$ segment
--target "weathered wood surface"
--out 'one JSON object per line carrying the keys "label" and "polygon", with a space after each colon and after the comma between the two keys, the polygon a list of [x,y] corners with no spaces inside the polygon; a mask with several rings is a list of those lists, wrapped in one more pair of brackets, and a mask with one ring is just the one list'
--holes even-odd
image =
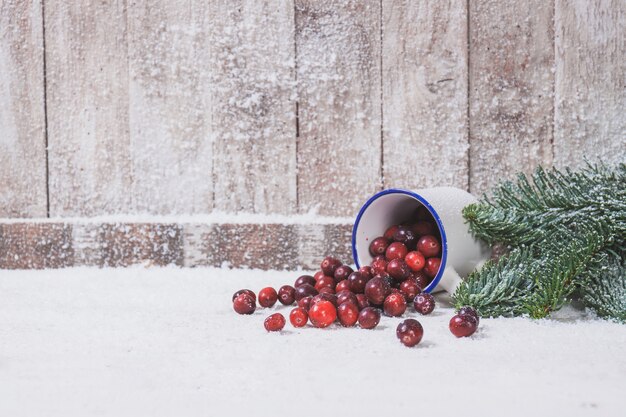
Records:
{"label": "weathered wood surface", "polygon": [[49,1],[45,3],[48,132],[49,154],[49,195],[51,216],[87,216],[108,213],[122,213],[132,211],[131,198],[132,178],[142,173],[132,173],[128,113],[128,75],[127,2],[122,0],[87,0],[79,2],[65,2]]}
{"label": "weathered wood surface", "polygon": [[468,183],[467,60],[467,3],[454,0],[402,1],[383,1],[382,3],[383,13],[382,51],[383,73],[384,183],[385,187],[402,187],[412,189],[446,185],[466,188]]}
{"label": "weathered wood surface", "polygon": [[559,166],[582,166],[586,157],[592,162],[598,159],[608,163],[626,162],[626,2],[622,0],[587,1],[581,0],[557,0],[555,10],[556,52],[555,97],[555,129],[554,142],[555,164]]}
{"label": "weathered wood surface", "polygon": [[0,217],[45,217],[47,209],[44,94],[43,35],[43,28],[41,2],[36,0],[22,1],[0,0]]}
{"label": "weathered wood surface", "polygon": [[295,0],[296,33],[295,38],[298,90],[298,199],[300,213],[314,210],[325,215],[355,215],[362,201],[381,188],[381,143],[380,4],[379,0],[357,1],[331,1]]}
{"label": "weathered wood surface", "polygon": [[294,17],[293,2],[286,0],[222,0],[209,3],[208,25],[211,31],[208,39],[211,59],[205,66],[210,73],[212,97],[209,115],[215,142],[212,179],[214,183],[215,209],[230,212],[279,213],[286,214],[295,212],[297,199],[296,180],[296,125],[295,118]]}
{"label": "weathered wood surface", "polygon": [[539,164],[548,165],[552,163],[553,101],[554,77],[553,71],[554,53],[553,4],[542,0],[521,1],[509,0],[481,0],[469,2],[469,44],[470,48],[469,73],[470,155],[470,191],[476,194],[486,192],[500,180],[510,178],[517,172],[530,172]]}

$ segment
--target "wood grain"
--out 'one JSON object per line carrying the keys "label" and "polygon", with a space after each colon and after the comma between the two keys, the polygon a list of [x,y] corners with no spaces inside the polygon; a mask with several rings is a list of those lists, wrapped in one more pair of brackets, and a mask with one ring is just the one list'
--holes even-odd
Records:
{"label": "wood grain", "polygon": [[0,224],[0,269],[34,269],[70,267],[74,265],[74,254],[72,242],[72,225],[63,223],[34,223],[24,222],[18,223]]}
{"label": "wood grain", "polygon": [[556,40],[555,107],[555,134],[554,141],[555,165],[577,167],[584,165],[586,157],[592,162],[601,160],[607,163],[626,162],[626,2],[620,0],[610,1],[569,1],[557,0],[555,14]]}
{"label": "wood grain", "polygon": [[210,74],[212,101],[210,111],[214,141],[213,177],[215,198],[215,209],[228,212],[293,213],[296,209],[296,142],[293,26],[293,2],[288,0],[241,0],[233,1],[222,0],[209,3],[210,35],[205,42],[209,43],[211,60],[205,65]]}
{"label": "wood grain", "polygon": [[541,0],[523,1],[480,0],[469,2],[470,87],[469,94],[470,118],[470,190],[476,194],[486,192],[499,180],[512,178],[517,171],[530,172],[539,164],[551,165],[552,159],[554,60],[553,3]]}
{"label": "wood grain", "polygon": [[48,118],[50,214],[54,216],[95,215],[106,213],[122,213],[131,211],[131,197],[132,171],[129,157],[128,82],[128,61],[126,19],[127,3],[123,0],[88,0],[79,2],[45,2]]}
{"label": "wood grain", "polygon": [[206,2],[193,0],[177,1],[156,0],[138,2],[128,9],[129,67],[130,74],[129,87],[130,159],[134,174],[132,188],[134,210],[153,214],[204,213],[209,212],[213,205],[212,163],[211,114],[209,47],[208,39],[212,22],[208,20]]}
{"label": "wood grain", "polygon": [[467,189],[468,181],[467,61],[467,13],[466,2],[454,1],[393,1],[383,0],[382,4],[383,12],[383,57],[384,181],[385,187],[401,187],[411,189],[448,185]]}
{"label": "wood grain", "polygon": [[354,215],[365,199],[381,188],[381,108],[380,85],[380,1],[330,1],[296,0],[296,37],[298,93],[298,199],[300,212],[307,212],[313,209],[324,215]]}
{"label": "wood grain", "polygon": [[0,217],[34,217],[47,216],[44,93],[43,36],[41,1],[22,1],[0,0]]}

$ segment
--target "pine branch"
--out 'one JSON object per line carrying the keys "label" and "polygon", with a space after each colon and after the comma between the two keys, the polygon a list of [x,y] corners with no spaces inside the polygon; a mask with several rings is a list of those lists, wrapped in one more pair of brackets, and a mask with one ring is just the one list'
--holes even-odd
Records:
{"label": "pine branch", "polygon": [[585,305],[595,311],[598,316],[615,320],[626,324],[626,260],[622,251],[621,254],[608,250],[603,252],[591,266],[588,270],[584,272],[580,278],[582,282],[581,285],[582,298]]}

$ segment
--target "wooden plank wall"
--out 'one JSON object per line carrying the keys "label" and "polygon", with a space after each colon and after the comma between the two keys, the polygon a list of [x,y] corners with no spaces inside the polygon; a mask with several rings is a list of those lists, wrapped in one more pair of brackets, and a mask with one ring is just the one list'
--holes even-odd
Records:
{"label": "wooden plank wall", "polygon": [[216,211],[293,214],[312,211],[331,216],[352,216],[366,197],[385,186],[415,188],[450,184],[481,194],[497,181],[540,164],[580,165],[584,157],[614,162],[626,160],[626,89],[625,2],[620,0],[520,1],[297,0],[177,1],[88,0],[76,2],[0,0],[0,216],[13,218],[87,216],[121,213],[194,214]]}

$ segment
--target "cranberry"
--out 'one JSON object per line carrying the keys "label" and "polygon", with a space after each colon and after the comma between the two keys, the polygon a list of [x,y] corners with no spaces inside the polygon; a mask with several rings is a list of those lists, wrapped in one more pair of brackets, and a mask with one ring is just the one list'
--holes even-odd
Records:
{"label": "cranberry", "polygon": [[418,251],[422,253],[426,257],[432,257],[436,256],[440,253],[441,249],[441,245],[436,237],[432,235],[424,235],[419,239],[417,243],[417,247]]}
{"label": "cranberry", "polygon": [[292,286],[288,285],[284,285],[279,289],[278,294],[279,301],[284,305],[291,305],[294,303],[295,299],[295,290]]}
{"label": "cranberry", "polygon": [[[317,271],[314,275],[315,282],[317,282],[322,276],[326,276],[323,271]],[[316,285],[314,284],[313,284],[311,285]]]}
{"label": "cranberry", "polygon": [[399,281],[403,281],[409,277],[411,273],[411,271],[406,262],[402,259],[393,259],[388,263],[387,270],[388,274],[393,278]]}
{"label": "cranberry", "polygon": [[398,317],[402,315],[406,310],[407,305],[403,294],[399,293],[392,293],[385,298],[384,303],[384,311],[388,316]]}
{"label": "cranberry", "polygon": [[407,247],[403,243],[395,242],[390,244],[386,251],[385,257],[389,261],[395,259],[404,259],[408,252]]}
{"label": "cranberry", "polygon": [[339,282],[347,279],[349,275],[353,272],[354,272],[352,268],[350,266],[346,265],[340,265],[335,271],[334,276],[335,282]]}
{"label": "cranberry", "polygon": [[476,330],[478,326],[477,320],[473,316],[469,314],[461,315],[457,314],[451,318],[449,324],[449,328],[452,333],[457,337],[466,337],[472,335]]}
{"label": "cranberry", "polygon": [[389,240],[387,238],[383,237],[377,237],[370,243],[369,250],[370,253],[373,257],[379,255],[383,255],[385,252],[389,244]]}
{"label": "cranberry", "polygon": [[321,265],[321,269],[325,275],[329,276],[333,276],[337,268],[342,265],[341,261],[333,257],[329,256],[328,256],[322,261]]}
{"label": "cranberry", "polygon": [[423,269],[425,265],[426,260],[423,254],[418,251],[413,251],[406,254],[405,261],[412,271],[419,271]]}
{"label": "cranberry", "polygon": [[337,314],[339,321],[343,326],[348,327],[354,326],[358,320],[359,312],[357,305],[351,302],[347,301],[339,305],[337,310]]}
{"label": "cranberry", "polygon": [[318,290],[316,288],[309,284],[303,284],[295,288],[295,301],[299,301],[303,298],[309,296],[314,296],[318,294]]}
{"label": "cranberry", "polygon": [[390,292],[390,287],[388,283],[383,278],[379,277],[375,277],[368,282],[365,287],[365,295],[370,303],[374,304],[379,305],[383,303],[386,297]]}
{"label": "cranberry", "polygon": [[337,293],[337,305],[341,305],[345,302],[351,302],[356,305],[358,305],[358,301],[355,295],[355,294],[350,291],[343,291],[339,293]]}
{"label": "cranberry", "polygon": [[233,303],[233,307],[235,311],[239,314],[251,314],[255,311],[256,307],[256,303],[254,299],[250,295],[246,293],[241,293],[234,299]]}
{"label": "cranberry", "polygon": [[385,231],[383,237],[384,237],[390,241],[392,240],[394,235],[396,231],[399,227],[398,225],[392,225]]}
{"label": "cranberry", "polygon": [[469,306],[463,306],[465,307],[461,307],[457,313],[459,315],[470,315],[474,317],[476,320],[478,326],[479,323],[479,317],[477,311],[473,308]]}
{"label": "cranberry", "polygon": [[419,221],[412,225],[411,229],[415,235],[420,236],[424,235],[433,234],[436,230],[435,226],[432,222],[421,220],[423,221]]}
{"label": "cranberry", "polygon": [[337,296],[333,294],[321,293],[312,298],[310,306],[312,306],[311,307],[317,303],[322,301],[326,301],[331,302],[336,308],[337,304]]}
{"label": "cranberry", "polygon": [[348,278],[350,285],[350,290],[356,294],[364,292],[365,284],[369,281],[369,277],[362,273],[357,271],[352,273]]}
{"label": "cranberry", "polygon": [[[370,266],[361,266],[363,267],[359,268],[358,272],[360,272],[371,278],[374,276],[374,272],[372,267]],[[384,257],[383,255],[383,259],[384,261]]]}
{"label": "cranberry", "polygon": [[413,273],[411,277],[412,277],[420,288],[422,290],[427,287],[431,280],[429,279],[423,271],[420,271]]}
{"label": "cranberry", "polygon": [[357,303],[359,310],[363,310],[362,309],[370,306],[370,304],[367,298],[364,294],[356,294]]}
{"label": "cranberry", "polygon": [[398,325],[396,330],[396,334],[401,343],[408,347],[412,347],[418,344],[421,340],[423,336],[423,327],[417,320],[413,319],[406,319]]}
{"label": "cranberry", "polygon": [[372,329],[376,327],[379,323],[381,317],[380,310],[372,307],[364,307],[360,312],[358,317],[358,321],[361,327],[365,329]]}
{"label": "cranberry", "polygon": [[335,294],[336,291],[335,290],[333,287],[322,287],[321,289],[320,287],[319,293],[334,294]]}
{"label": "cranberry", "polygon": [[248,289],[241,289],[233,294],[232,299],[233,302],[237,296],[243,293],[244,293],[248,294],[256,303],[256,294],[252,291]]}
{"label": "cranberry", "polygon": [[377,276],[381,278],[389,285],[390,289],[392,289],[396,285],[396,281],[387,274],[381,274]]}
{"label": "cranberry", "polygon": [[426,260],[426,264],[424,268],[424,271],[427,276],[431,278],[434,278],[437,274],[439,270],[441,262],[441,258],[429,258]]}
{"label": "cranberry", "polygon": [[296,307],[291,311],[289,316],[291,324],[295,327],[299,328],[305,326],[308,320],[308,315],[307,310],[301,307]]}
{"label": "cranberry", "polygon": [[258,300],[260,306],[265,308],[272,307],[276,302],[278,298],[278,295],[275,289],[271,287],[267,287],[259,291]]}
{"label": "cranberry", "polygon": [[413,302],[415,296],[421,292],[421,288],[418,285],[415,280],[411,279],[407,279],[400,284],[400,290],[403,294],[407,302]]}
{"label": "cranberry", "polygon": [[313,277],[309,275],[303,275],[296,279],[294,285],[295,289],[304,284],[308,284],[312,286],[316,285],[316,279]]}
{"label": "cranberry", "polygon": [[299,300],[297,304],[298,306],[306,311],[308,311],[310,308],[311,303],[313,298],[312,296],[308,296]]}
{"label": "cranberry", "polygon": [[417,242],[417,238],[413,232],[409,227],[405,226],[400,226],[395,232],[393,238],[394,241],[402,243],[409,248],[414,248]]}
{"label": "cranberry", "polygon": [[311,322],[314,326],[319,328],[323,328],[327,327],[335,321],[337,317],[337,311],[335,306],[329,301],[322,300],[312,305],[309,311],[309,318]]}
{"label": "cranberry", "polygon": [[413,303],[415,310],[423,315],[428,315],[434,310],[435,306],[435,301],[432,295],[425,293],[419,293],[414,299]]}
{"label": "cranberry", "polygon": [[268,332],[279,331],[283,329],[286,321],[284,316],[280,313],[274,313],[266,318],[264,322],[264,327]]}
{"label": "cranberry", "polygon": [[336,284],[334,278],[330,276],[322,276],[317,282],[315,285],[315,289],[319,292],[321,288],[328,287],[335,289],[334,288]]}
{"label": "cranberry", "polygon": [[349,282],[348,278],[337,283],[335,288],[335,292],[338,293],[345,290],[350,290],[350,280]]}
{"label": "cranberry", "polygon": [[421,205],[416,209],[415,216],[418,220],[428,220],[432,219],[432,216],[430,212],[425,206]]}
{"label": "cranberry", "polygon": [[385,272],[388,264],[387,260],[382,257],[378,257],[372,261],[371,264],[372,271],[374,275],[377,274]]}

